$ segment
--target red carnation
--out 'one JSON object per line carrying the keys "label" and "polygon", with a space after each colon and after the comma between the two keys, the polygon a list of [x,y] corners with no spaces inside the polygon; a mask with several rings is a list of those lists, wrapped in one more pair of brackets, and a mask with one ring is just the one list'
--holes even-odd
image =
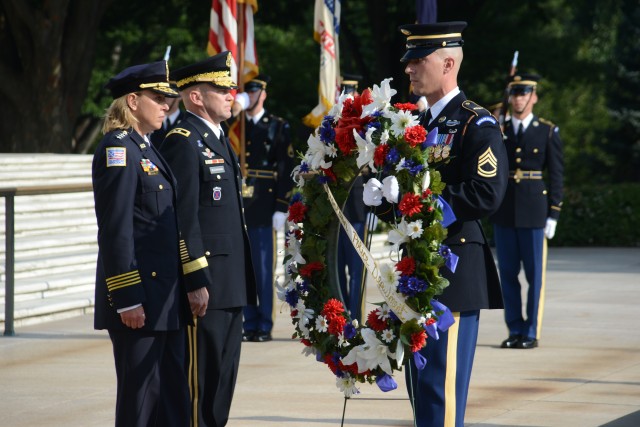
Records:
{"label": "red carnation", "polygon": [[387,327],[387,323],[386,321],[379,318],[378,315],[379,309],[375,309],[377,310],[372,310],[369,314],[367,318],[367,324],[374,330],[379,332],[383,330]]}
{"label": "red carnation", "polygon": [[289,213],[288,220],[294,222],[298,223],[303,221],[305,215],[308,208],[305,204],[300,201],[294,203],[289,206]]}
{"label": "red carnation", "polygon": [[417,105],[408,102],[406,103],[397,103],[393,106],[399,110],[412,111],[413,111],[418,109]]}
{"label": "red carnation", "polygon": [[415,261],[413,257],[403,257],[396,265],[396,270],[400,272],[404,276],[408,276],[414,273],[415,269]]}
{"label": "red carnation", "polygon": [[321,169],[324,173],[324,174],[328,179],[330,182],[334,182],[338,179],[337,178],[332,168],[326,168],[328,169],[322,168]]}
{"label": "red carnation", "polygon": [[368,120],[362,120],[358,117],[349,117],[340,119],[335,129],[336,134],[335,139],[339,149],[343,154],[348,155],[354,150],[356,149],[355,139],[353,135],[353,130],[360,132]]}
{"label": "red carnation", "polygon": [[407,127],[405,130],[404,137],[411,147],[414,147],[424,142],[426,138],[427,133],[424,127],[417,125],[418,126]]}
{"label": "red carnation", "polygon": [[373,102],[373,98],[371,92],[372,91],[368,88],[364,90],[360,96],[360,101],[361,105],[368,105],[372,103]]}
{"label": "red carnation", "polygon": [[435,320],[432,316],[431,318],[427,319],[425,323],[427,325],[431,325],[435,323],[436,323],[436,318]]}
{"label": "red carnation", "polygon": [[423,348],[426,344],[426,333],[423,329],[422,331],[414,333],[411,336],[411,351],[414,352],[418,351]]}
{"label": "red carnation", "polygon": [[421,212],[423,205],[419,196],[413,193],[405,193],[402,198],[400,202],[398,207],[402,214],[402,215],[410,217]]}
{"label": "red carnation", "polygon": [[391,147],[387,144],[381,144],[376,147],[374,153],[374,165],[377,166],[383,166],[385,162],[386,157]]}
{"label": "red carnation", "polygon": [[346,321],[345,317],[341,316],[335,316],[329,320],[328,332],[333,335],[337,336],[343,332],[344,327],[346,323]]}
{"label": "red carnation", "polygon": [[328,365],[329,368],[335,375],[338,367],[330,353],[326,353],[323,357],[323,359],[324,363]]}
{"label": "red carnation", "polygon": [[358,374],[358,368],[357,363],[354,363],[350,365],[346,365],[346,366],[341,362],[343,361],[339,361],[338,366],[338,367],[341,371],[350,373],[353,377],[357,376]]}
{"label": "red carnation", "polygon": [[308,347],[312,346],[311,342],[307,339],[301,339],[301,341],[304,345]]}
{"label": "red carnation", "polygon": [[342,302],[334,298],[330,298],[325,304],[321,312],[322,315],[329,320],[333,319],[334,317],[339,316],[344,312],[344,307]]}
{"label": "red carnation", "polygon": [[299,271],[301,276],[305,277],[306,278],[310,278],[316,271],[320,271],[324,269],[324,264],[318,261],[317,261],[305,265],[305,266],[301,267]]}

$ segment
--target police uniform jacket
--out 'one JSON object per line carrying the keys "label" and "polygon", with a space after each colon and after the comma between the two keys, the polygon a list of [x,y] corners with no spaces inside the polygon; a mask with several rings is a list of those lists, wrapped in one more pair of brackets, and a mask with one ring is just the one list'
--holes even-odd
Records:
{"label": "police uniform jacket", "polygon": [[[541,118],[535,116],[519,141],[516,137],[516,132],[510,120],[505,123],[504,140],[509,162],[510,176],[504,200],[499,210],[491,217],[491,221],[503,227],[544,228],[547,218],[558,219],[562,203],[563,191],[563,165],[562,144],[557,127],[552,123]],[[542,175],[546,170],[546,184]]]}
{"label": "police uniform jacket", "polygon": [[506,155],[499,126],[496,121],[487,110],[466,99],[464,93],[460,92],[445,107],[429,126],[423,116],[422,125],[430,132],[438,128],[438,145],[441,150],[448,146],[449,162],[438,167],[446,186],[442,196],[451,207],[457,220],[448,227],[448,235],[444,242],[459,259],[455,274],[445,267],[441,271],[442,275],[449,280],[450,284],[437,299],[453,311],[463,311],[502,308],[503,304],[497,270],[480,222],[482,218],[487,217],[499,207],[505,192],[508,172]]}
{"label": "police uniform jacket", "polygon": [[210,297],[208,309],[240,307],[248,304],[255,304],[255,280],[244,216],[241,192],[241,177],[237,158],[226,140],[221,141],[200,118],[189,112],[179,126],[170,131],[159,150],[170,165],[178,183],[178,213],[181,232],[185,244],[182,248],[182,256],[188,258],[194,267],[205,263],[208,267],[186,277],[186,286],[189,291],[197,289],[207,284]]}
{"label": "police uniform jacket", "polygon": [[139,304],[143,305],[146,317],[144,329],[158,331],[175,330],[184,326],[191,317],[182,280],[182,269],[179,253],[179,233],[177,223],[175,181],[170,169],[155,149],[133,130],[118,130],[107,133],[98,145],[93,159],[92,176],[98,231],[99,250],[96,274],[95,303],[95,329],[128,329],[122,322],[117,310]]}
{"label": "police uniform jacket", "polygon": [[252,120],[245,120],[245,140],[246,166],[247,172],[246,183],[248,187],[253,189],[253,194],[247,194],[244,200],[245,206],[245,215],[248,227],[270,227],[272,223],[272,216],[275,211],[287,212],[293,184],[293,180],[290,175],[293,169],[293,150],[291,146],[290,125],[283,119],[265,111],[263,115],[255,125]]}

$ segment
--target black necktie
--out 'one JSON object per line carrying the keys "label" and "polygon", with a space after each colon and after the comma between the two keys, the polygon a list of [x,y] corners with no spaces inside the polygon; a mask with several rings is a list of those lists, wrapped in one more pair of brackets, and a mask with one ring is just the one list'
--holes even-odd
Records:
{"label": "black necktie", "polygon": [[521,142],[524,131],[524,128],[522,122],[519,124],[518,131],[516,136],[516,140],[519,144]]}
{"label": "black necktie", "polygon": [[430,121],[431,121],[432,116],[431,114],[431,110],[427,108],[426,113],[424,116],[424,120],[425,126],[428,126]]}

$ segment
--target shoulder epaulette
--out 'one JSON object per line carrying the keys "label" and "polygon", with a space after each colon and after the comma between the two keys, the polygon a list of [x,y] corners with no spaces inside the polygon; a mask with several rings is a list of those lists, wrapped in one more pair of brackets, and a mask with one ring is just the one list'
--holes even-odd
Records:
{"label": "shoulder epaulette", "polygon": [[538,118],[538,120],[542,123],[547,125],[553,128],[554,128],[557,126],[552,122],[543,118]]}
{"label": "shoulder epaulette", "polygon": [[167,137],[173,134],[178,134],[188,138],[191,132],[190,131],[183,128],[176,127],[167,133],[166,136]]}
{"label": "shoulder epaulette", "polygon": [[122,130],[121,132],[115,135],[115,138],[120,139],[124,138],[128,133],[126,130]]}
{"label": "shoulder epaulette", "polygon": [[472,112],[474,115],[479,116],[490,115],[490,112],[486,109],[473,101],[469,100],[466,100],[462,102],[462,107]]}

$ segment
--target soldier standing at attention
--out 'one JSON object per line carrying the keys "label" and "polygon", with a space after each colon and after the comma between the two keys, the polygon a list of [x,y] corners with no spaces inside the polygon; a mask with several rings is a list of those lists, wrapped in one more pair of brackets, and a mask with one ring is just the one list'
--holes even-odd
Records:
{"label": "soldier standing at attention", "polygon": [[[187,112],[180,125],[168,133],[160,148],[176,177],[179,190],[177,204],[180,229],[186,244],[181,251],[181,255],[194,269],[206,263],[209,267],[203,270],[209,294],[207,314],[188,329],[189,374],[192,402],[192,425],[202,427],[221,427],[227,424],[238,371],[242,338],[242,307],[255,301],[255,281],[241,195],[242,181],[237,158],[219,124],[231,116],[232,89],[237,88],[230,71],[231,53],[223,52],[199,62],[177,69],[173,74]],[[197,284],[188,282],[187,289]]]}
{"label": "soldier standing at attention", "polygon": [[[509,160],[509,178],[506,195],[500,208],[490,219],[494,224],[494,235],[505,308],[505,320],[510,336],[500,344],[502,348],[531,349],[537,347],[543,315],[547,250],[547,239],[553,239],[562,204],[563,187],[563,163],[562,144],[557,126],[533,114],[533,109],[538,100],[537,87],[540,76],[524,73],[513,76],[509,84],[511,119],[505,122],[504,138]],[[522,314],[521,284],[517,278],[522,264],[528,285],[526,308],[526,320]],[[545,171],[548,187],[542,178]]]}
{"label": "soldier standing at attention", "polygon": [[[420,117],[421,123],[429,132],[438,130],[436,153],[448,153],[448,161],[440,163],[439,170],[446,187],[442,195],[455,214],[456,220],[447,227],[448,235],[444,242],[459,259],[455,273],[443,267],[441,273],[451,284],[436,298],[451,310],[455,321],[451,327],[439,335],[439,340],[430,340],[421,351],[427,362],[422,370],[418,370],[412,358],[406,369],[407,385],[418,427],[463,427],[469,385],[478,333],[480,310],[502,308],[503,304],[497,270],[480,222],[498,209],[504,195],[508,178],[507,159],[499,125],[490,112],[468,99],[458,86],[457,79],[463,57],[462,32],[467,22],[444,22],[432,24],[414,24],[401,26],[400,30],[407,37],[405,54],[402,58],[415,95],[425,96],[429,107]],[[365,204],[380,204],[373,188],[381,183],[375,179],[370,179],[364,189]],[[376,211],[383,213],[393,206],[383,206]],[[394,204],[402,195],[389,196]]]}
{"label": "soldier standing at attention", "polygon": [[93,158],[92,175],[99,248],[96,276],[94,325],[96,329],[107,329],[112,342],[117,380],[117,393],[115,427],[189,426],[189,394],[187,378],[184,370],[186,327],[192,316],[204,316],[208,298],[205,289],[196,289],[186,295],[183,284],[184,276],[197,275],[198,267],[189,268],[180,258],[178,220],[175,203],[176,193],[175,179],[168,165],[145,135],[160,127],[168,107],[165,97],[177,97],[178,93],[169,86],[166,60],[129,67],[108,81],[106,86],[114,99],[107,112],[103,126],[104,137],[98,145]]}
{"label": "soldier standing at attention", "polygon": [[249,304],[244,308],[243,341],[264,342],[272,340],[272,331],[274,319],[274,272],[276,260],[276,233],[284,230],[293,183],[290,175],[293,168],[294,159],[289,123],[283,119],[266,111],[264,105],[267,95],[267,86],[271,79],[268,75],[260,74],[245,84],[245,92],[248,97],[248,103],[245,113],[246,186],[243,193],[246,219],[256,277],[257,305]]}

